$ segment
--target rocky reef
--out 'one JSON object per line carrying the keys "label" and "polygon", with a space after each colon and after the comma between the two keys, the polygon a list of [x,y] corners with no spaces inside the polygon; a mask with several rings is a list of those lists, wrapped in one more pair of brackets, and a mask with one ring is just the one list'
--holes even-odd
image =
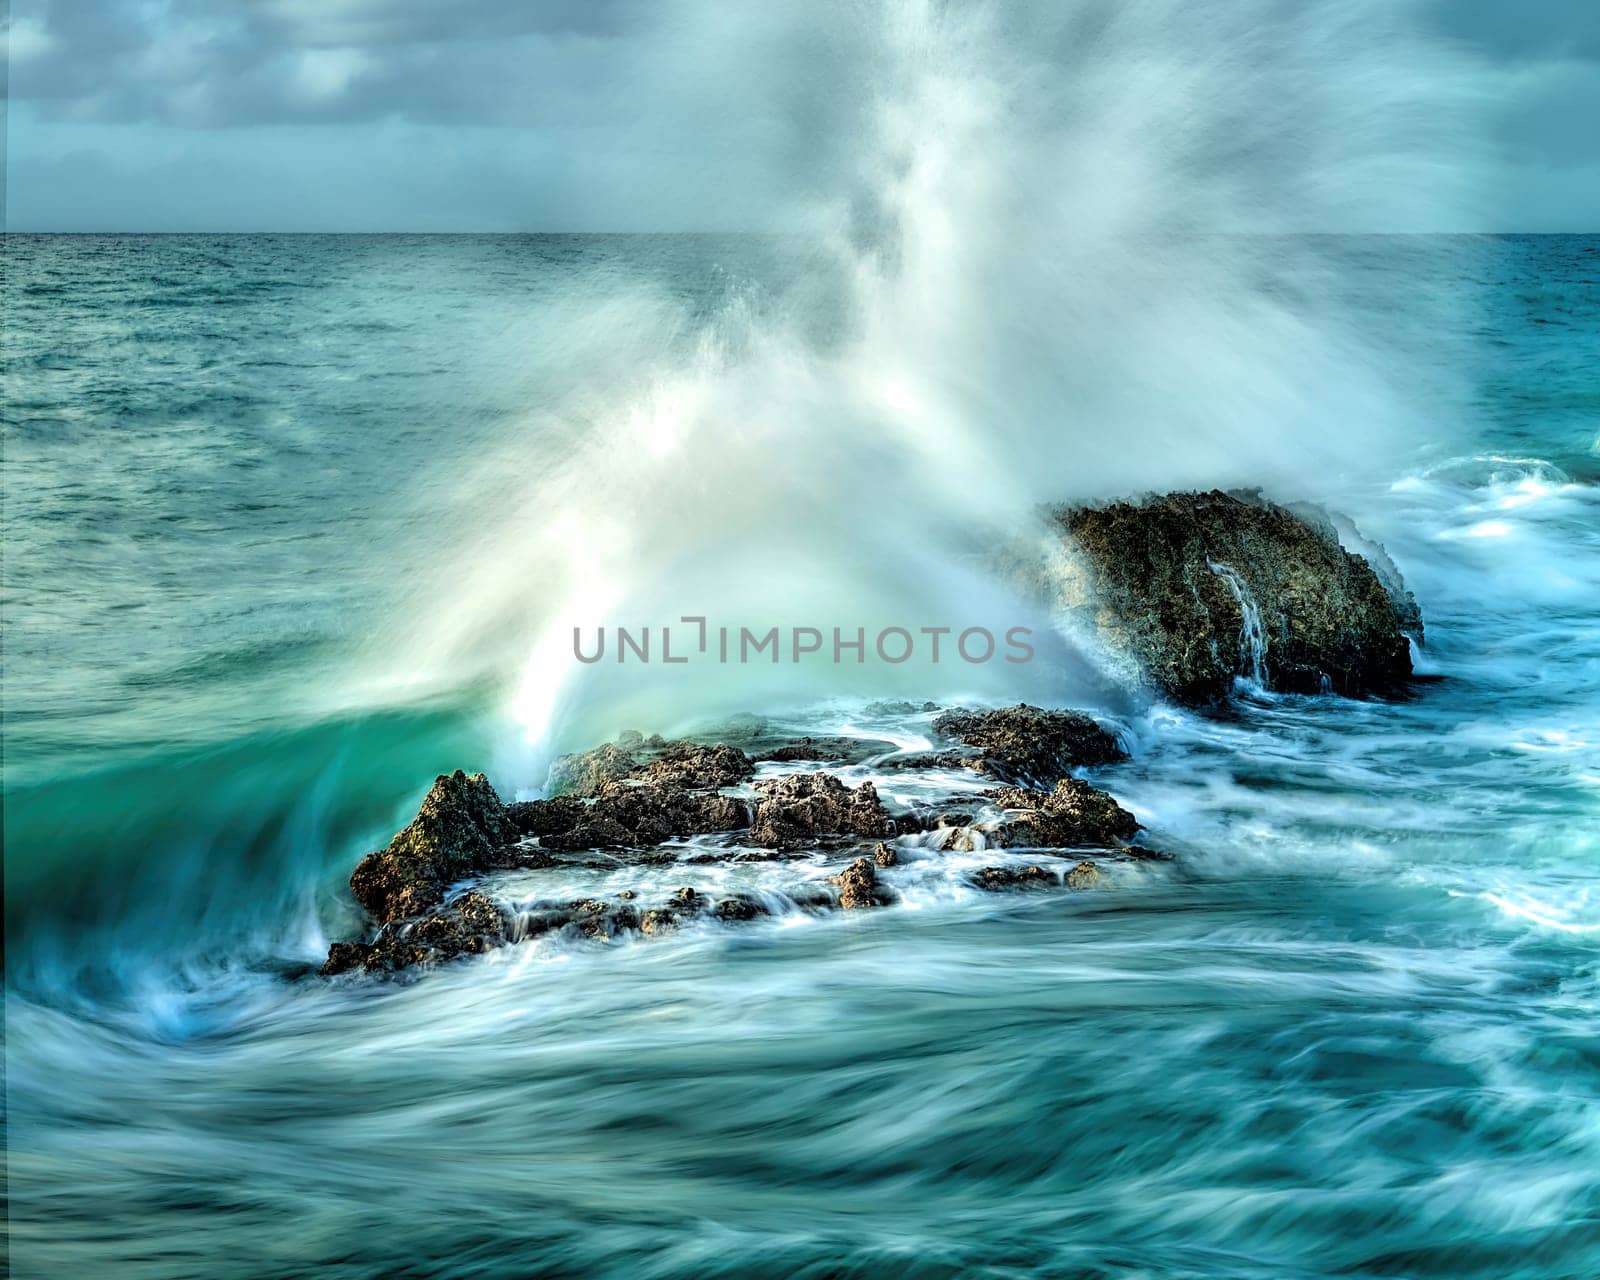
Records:
{"label": "rocky reef", "polygon": [[[355,868],[350,888],[371,922],[366,939],[333,944],[323,973],[404,971],[554,934],[595,941],[654,937],[700,922],[738,923],[781,911],[864,912],[894,904],[931,864],[975,889],[1085,891],[1103,883],[1109,865],[1168,856],[1142,846],[1136,815],[1081,775],[1127,758],[1116,736],[1086,713],[1026,705],[976,710],[897,702],[865,714],[912,717],[933,739],[913,750],[873,736],[796,736],[755,716],[739,716],[705,740],[630,733],[556,761],[545,798],[504,805],[483,774],[438,777],[413,821]],[[1181,702],[1206,705],[1226,697],[1241,679],[1273,690],[1361,694],[1393,688],[1411,673],[1408,634],[1420,640],[1421,615],[1380,547],[1362,543],[1377,565],[1345,549],[1329,519],[1246,496],[1210,491],[1058,512],[1064,550],[1055,588],[1131,672]],[[750,864],[773,864],[792,879],[755,892],[730,887]],[[607,889],[572,898],[571,873],[584,873]],[[659,877],[679,873],[702,881],[668,890]],[[539,887],[565,883],[566,894],[541,896]]]}
{"label": "rocky reef", "polygon": [[1063,510],[1056,515],[1067,542],[1059,579],[1060,602],[1089,623],[1111,654],[1177,701],[1200,706],[1225,698],[1241,677],[1277,691],[1358,695],[1395,689],[1412,674],[1408,631],[1420,640],[1421,615],[1385,556],[1382,577],[1367,560],[1344,549],[1331,522],[1311,511],[1292,511],[1252,494],[1174,493],[1147,501]]}
{"label": "rocky reef", "polygon": [[[563,792],[544,799],[504,804],[482,774],[439,776],[414,819],[381,851],[364,857],[351,878],[352,891],[374,925],[368,939],[333,943],[323,973],[387,972],[434,964],[557,933],[598,941],[667,934],[693,921],[743,922],[772,914],[771,897],[690,884],[657,901],[634,889],[578,899],[495,900],[491,892],[496,876],[588,867],[681,867],[687,873],[711,863],[789,860],[802,875],[779,895],[787,908],[814,912],[867,910],[892,904],[898,895],[890,880],[914,861],[967,849],[1098,849],[1114,857],[1143,856],[1129,844],[1139,825],[1112,797],[1065,771],[1124,757],[1113,738],[1083,713],[1022,707],[940,714],[934,730],[970,748],[972,767],[997,779],[1055,782],[1051,791],[1011,786],[966,792],[974,813],[943,814],[934,825],[885,805],[870,779],[851,784],[827,769],[811,767],[759,777],[756,763],[739,746],[631,736],[563,759],[552,772]],[[987,867],[970,883],[979,888],[1091,887],[1082,865],[1033,872]],[[796,752],[775,751],[766,757],[767,769],[841,761],[802,739]],[[894,751],[891,743],[874,743],[876,755]]]}

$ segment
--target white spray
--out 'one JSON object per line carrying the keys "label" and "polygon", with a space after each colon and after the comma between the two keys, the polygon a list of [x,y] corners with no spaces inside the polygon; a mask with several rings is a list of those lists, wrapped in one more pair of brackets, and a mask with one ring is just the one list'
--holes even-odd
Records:
{"label": "white spray", "polygon": [[1445,386],[1427,372],[1425,334],[1438,319],[1422,296],[1390,297],[1383,271],[1353,267],[1349,244],[1301,233],[1446,228],[1460,219],[1471,165],[1472,83],[1447,53],[1414,34],[1394,0],[1206,5],[1160,0],[981,7],[887,0],[872,4],[675,9],[653,53],[672,76],[638,82],[639,112],[690,93],[745,111],[760,103],[793,125],[775,133],[773,168],[789,156],[807,191],[780,216],[784,229],[817,247],[812,282],[764,310],[734,305],[686,339],[684,314],[655,293],[607,294],[608,322],[567,336],[573,361],[596,360],[619,331],[637,357],[627,374],[559,398],[493,453],[462,495],[471,572],[457,553],[424,594],[404,657],[408,674],[476,667],[503,674],[535,781],[539,757],[586,735],[843,690],[1070,698],[1070,655],[1031,665],[583,666],[572,659],[572,628],[665,623],[688,613],[728,624],[854,626],[1038,622],[979,562],[982,550],[1036,536],[1039,504],[1185,486],[1259,484],[1285,496],[1318,496],[1331,480],[1379,466],[1424,435]]}

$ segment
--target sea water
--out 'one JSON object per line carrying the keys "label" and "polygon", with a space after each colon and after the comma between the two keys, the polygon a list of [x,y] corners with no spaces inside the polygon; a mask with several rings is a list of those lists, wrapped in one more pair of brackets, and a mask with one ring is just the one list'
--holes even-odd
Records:
{"label": "sea water", "polygon": [[[6,237],[5,669],[6,1079],[11,1269],[16,1275],[1005,1275],[1582,1277],[1600,1272],[1600,821],[1600,237],[1443,239],[1405,248],[1411,288],[1460,322],[1444,355],[1461,392],[1377,465],[1276,481],[1268,496],[1325,503],[1387,548],[1427,620],[1415,685],[1394,700],[1283,696],[1252,684],[1215,715],[1180,709],[1127,687],[1088,700],[1134,751],[1096,774],[1175,860],[1116,867],[1092,894],[986,895],[934,860],[908,862],[894,909],[712,928],[627,944],[544,940],[398,982],[316,978],[328,942],[361,929],[344,885],[353,862],[406,821],[436,771],[487,766],[503,793],[537,794],[550,752],[590,744],[573,694],[540,726],[525,716],[528,647],[558,594],[531,542],[554,510],[540,486],[650,364],[704,362],[704,325],[731,310],[759,319],[814,282],[805,246],[741,237]],[[738,685],[743,710],[784,714],[793,730],[920,740],[926,714],[874,707],[858,684]],[[673,732],[710,696],[656,684],[614,701],[597,726]],[[1038,466],[1116,446],[1115,433],[1095,422],[1039,425]],[[1094,687],[1057,666],[1018,694],[1074,706]],[[923,697],[1006,694],[923,668]],[[1387,242],[1355,240],[1316,250],[1342,263],[1392,253]],[[779,870],[713,870],[759,890]]]}

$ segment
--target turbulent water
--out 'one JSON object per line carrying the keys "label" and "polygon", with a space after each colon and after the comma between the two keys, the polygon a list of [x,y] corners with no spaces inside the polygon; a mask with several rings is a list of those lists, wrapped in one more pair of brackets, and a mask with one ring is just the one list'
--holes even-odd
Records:
{"label": "turbulent water", "polygon": [[[894,872],[900,907],[824,918],[801,914],[624,945],[543,940],[393,984],[311,977],[329,941],[358,929],[344,885],[352,862],[406,820],[435,771],[485,765],[505,794],[536,792],[548,754],[599,728],[673,731],[711,692],[610,689],[529,694],[528,643],[559,600],[529,537],[553,512],[541,479],[583,442],[644,361],[724,371],[773,357],[737,344],[706,356],[706,324],[766,317],[817,284],[810,254],[789,242],[695,238],[8,238],[6,248],[5,700],[9,1236],[15,1275],[777,1274],[1578,1277],[1600,1272],[1600,989],[1600,823],[1600,237],[1321,244],[1356,293],[1376,274],[1458,320],[1454,345],[1428,348],[1458,393],[1372,465],[1278,476],[1272,496],[1326,502],[1387,548],[1423,607],[1428,638],[1410,696],[1389,702],[1278,696],[1247,683],[1225,714],[1199,716],[1075,674],[1065,649],[1002,691],[959,669],[852,673],[852,686],[735,684],[730,698],[752,712],[791,706],[796,730],[922,739],[927,715],[870,709],[873,678],[939,701],[1002,693],[1096,709],[1120,729],[1135,758],[1095,774],[1177,859],[1116,867],[1092,894],[984,895],[933,859]],[[1091,423],[1036,439],[1040,471],[1115,448]],[[716,500],[675,470],[668,511]],[[761,888],[775,870],[706,870]]]}

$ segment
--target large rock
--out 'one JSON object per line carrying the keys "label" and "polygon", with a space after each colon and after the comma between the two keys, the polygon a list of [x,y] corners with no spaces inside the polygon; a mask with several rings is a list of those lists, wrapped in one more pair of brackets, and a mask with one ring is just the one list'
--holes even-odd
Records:
{"label": "large rock", "polygon": [[1070,848],[1090,846],[1114,846],[1132,838],[1140,828],[1137,820],[1108,794],[1077,778],[1062,778],[1050,793],[1014,787],[1000,788],[985,794],[999,807],[1007,811],[1006,819],[985,830],[986,844],[996,848]]}
{"label": "large rock", "polygon": [[757,783],[758,799],[748,839],[752,844],[788,850],[814,843],[818,836],[831,835],[886,836],[894,833],[894,825],[869,781],[851,789],[830,773],[800,773]]}
{"label": "large rock", "polygon": [[437,777],[414,820],[396,835],[385,850],[366,856],[352,874],[351,886],[356,898],[381,924],[425,913],[442,900],[444,887],[452,881],[495,864],[499,851],[519,835],[496,793],[482,774],[467,776],[461,771]]}
{"label": "large rock", "polygon": [[1351,695],[1394,688],[1412,673],[1406,630],[1421,628],[1415,604],[1393,573],[1389,589],[1366,560],[1343,549],[1331,524],[1312,514],[1298,514],[1259,498],[1213,492],[1172,494],[1138,504],[1119,503],[1058,513],[1069,543],[1060,581],[1061,603],[1089,620],[1108,649],[1177,701],[1200,706],[1226,697],[1241,676],[1274,690],[1314,693],[1325,689]]}
{"label": "large rock", "polygon": [[958,741],[978,754],[959,754],[936,759],[935,766],[972,768],[1001,780],[1048,785],[1071,769],[1110,763],[1127,757],[1114,738],[1084,713],[1066,710],[1046,710],[1024,704],[992,710],[951,711],[937,717],[932,724],[935,731]]}

